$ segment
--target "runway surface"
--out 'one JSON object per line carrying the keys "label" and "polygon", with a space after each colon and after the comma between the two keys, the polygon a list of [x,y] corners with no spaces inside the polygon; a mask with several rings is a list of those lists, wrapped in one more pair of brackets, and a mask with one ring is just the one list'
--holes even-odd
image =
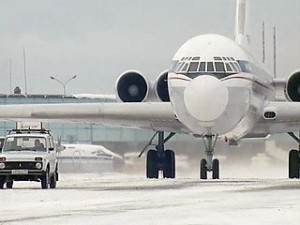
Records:
{"label": "runway surface", "polygon": [[281,178],[250,178],[236,179],[226,178],[219,180],[213,180],[201,181],[196,178],[187,178],[152,180],[145,179],[143,174],[126,174],[109,173],[105,174],[62,174],[57,189],[41,190],[39,183],[17,182],[12,190],[5,189],[0,191],[0,224],[3,225],[68,224],[104,225],[109,224],[154,224],[191,225],[202,224],[206,225],[221,224],[235,224],[252,225],[265,224],[280,225],[284,224],[295,225],[300,223],[300,181]]}

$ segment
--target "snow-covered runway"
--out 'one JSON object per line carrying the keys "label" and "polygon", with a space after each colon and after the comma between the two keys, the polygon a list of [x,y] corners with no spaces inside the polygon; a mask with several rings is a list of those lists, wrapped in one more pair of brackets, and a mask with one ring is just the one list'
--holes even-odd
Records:
{"label": "snow-covered runway", "polygon": [[41,190],[39,183],[17,182],[13,190],[0,190],[0,225],[20,224],[25,225],[46,224],[84,224],[88,225],[99,224],[103,225],[108,224],[175,224],[244,224],[265,224],[281,224],[298,225],[300,221],[300,181],[277,178],[271,179],[254,179],[250,178],[213,180],[201,181],[195,178],[187,178],[152,180],[145,179],[143,175],[107,174],[62,174],[56,190]]}

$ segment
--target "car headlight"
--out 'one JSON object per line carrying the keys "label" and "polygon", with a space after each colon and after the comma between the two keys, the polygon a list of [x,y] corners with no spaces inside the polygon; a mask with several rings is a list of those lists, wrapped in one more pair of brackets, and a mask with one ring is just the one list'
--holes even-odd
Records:
{"label": "car headlight", "polygon": [[41,169],[42,167],[42,163],[38,162],[35,164],[36,169]]}
{"label": "car headlight", "polygon": [[4,169],[5,167],[5,163],[4,162],[0,162],[0,169]]}

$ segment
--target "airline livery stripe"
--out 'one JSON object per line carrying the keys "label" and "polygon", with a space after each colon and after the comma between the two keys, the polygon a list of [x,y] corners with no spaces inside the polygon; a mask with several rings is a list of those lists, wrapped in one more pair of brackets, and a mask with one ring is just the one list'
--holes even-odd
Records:
{"label": "airline livery stripe", "polygon": [[234,76],[236,77],[230,77],[222,79],[222,81],[233,79],[241,79],[250,81],[255,83],[267,89],[271,90],[272,89],[268,86],[254,79],[246,77],[244,77],[238,76],[240,77]]}
{"label": "airline livery stripe", "polygon": [[189,79],[178,77],[169,77],[170,80],[180,80],[187,81],[191,81],[191,79]]}

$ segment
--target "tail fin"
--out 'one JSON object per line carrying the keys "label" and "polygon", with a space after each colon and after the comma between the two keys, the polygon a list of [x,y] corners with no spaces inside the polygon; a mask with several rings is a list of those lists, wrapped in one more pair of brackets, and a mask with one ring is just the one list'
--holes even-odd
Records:
{"label": "tail fin", "polygon": [[246,44],[245,26],[246,14],[246,4],[247,0],[235,0],[237,1],[236,6],[236,11],[235,30],[235,40],[238,44],[243,45],[245,42]]}

